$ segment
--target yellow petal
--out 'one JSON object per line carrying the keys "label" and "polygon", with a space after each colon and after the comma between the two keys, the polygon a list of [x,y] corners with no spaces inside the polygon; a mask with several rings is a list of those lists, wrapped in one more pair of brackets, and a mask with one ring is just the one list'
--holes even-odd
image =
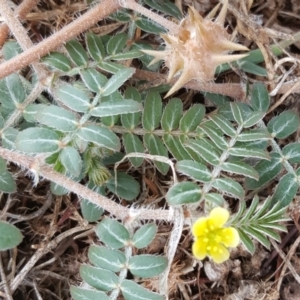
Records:
{"label": "yellow petal", "polygon": [[223,229],[221,234],[222,236],[222,243],[227,247],[235,247],[239,244],[240,240],[239,234],[237,230],[236,229],[232,227],[228,227]]}
{"label": "yellow petal", "polygon": [[192,229],[192,233],[196,238],[201,236],[205,236],[208,232],[207,218],[201,217],[203,218],[200,218],[193,224]]}
{"label": "yellow petal", "polygon": [[207,244],[202,242],[203,241],[197,240],[193,243],[192,248],[192,252],[195,257],[200,260],[202,260],[206,257],[208,253],[207,252]]}
{"label": "yellow petal", "polygon": [[230,254],[228,250],[224,245],[220,244],[213,244],[212,246],[211,244],[211,249],[209,255],[213,260],[214,262],[219,264],[224,262],[225,261],[229,259]]}
{"label": "yellow petal", "polygon": [[212,230],[223,227],[228,220],[229,218],[229,213],[226,209],[219,207],[217,207],[211,210],[208,220],[209,229]]}

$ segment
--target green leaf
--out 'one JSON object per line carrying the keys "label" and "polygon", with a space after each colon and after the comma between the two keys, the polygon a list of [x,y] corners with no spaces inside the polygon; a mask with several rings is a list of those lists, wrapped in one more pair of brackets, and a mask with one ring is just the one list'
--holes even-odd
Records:
{"label": "green leaf", "polygon": [[237,136],[237,141],[245,142],[258,140],[265,139],[270,139],[271,137],[270,133],[263,129],[251,129],[253,130],[244,131]]}
{"label": "green leaf", "polygon": [[258,181],[248,178],[245,181],[245,185],[247,189],[253,190],[261,187],[268,182],[275,178],[280,172],[282,168],[282,163],[281,156],[277,153],[272,151],[271,156],[271,161],[260,161],[255,167],[259,174],[259,179]]}
{"label": "green leaf", "polygon": [[[156,136],[152,134],[145,134],[144,138],[144,142],[148,150],[151,155],[159,155],[167,158],[168,156],[168,151],[165,146],[163,142]],[[169,169],[169,165],[165,163],[157,161],[155,161],[155,164],[158,170],[164,175],[166,175]]]}
{"label": "green leaf", "polygon": [[101,291],[84,288],[72,286],[70,288],[70,292],[73,299],[76,300],[96,300],[94,299],[108,300],[110,299],[105,293]]}
{"label": "green leaf", "polygon": [[255,251],[255,246],[251,239],[250,238],[241,228],[237,228],[237,229],[239,233],[240,238],[243,244],[247,250],[251,255],[254,255]]}
{"label": "green leaf", "polygon": [[286,160],[287,160],[291,163],[300,163],[300,143],[298,142],[294,143],[290,143],[283,148],[282,151],[283,154]]}
{"label": "green leaf", "polygon": [[114,62],[108,61],[110,62],[103,61],[99,63],[98,62],[98,67],[102,70],[106,72],[114,74],[121,70],[127,68],[122,65]]}
{"label": "green leaf", "polygon": [[137,230],[134,235],[132,239],[132,245],[138,249],[139,249],[147,247],[153,240],[154,239],[157,232],[157,228],[156,224],[152,223],[150,224],[148,224],[144,225]]}
{"label": "green leaf", "polygon": [[161,120],[162,112],[162,101],[160,96],[159,93],[155,92],[149,92],[146,98],[144,105],[144,110],[142,120],[143,125],[144,129],[149,130],[147,131],[152,131],[159,126]]}
{"label": "green leaf", "polygon": [[182,132],[185,133],[191,132],[195,131],[201,122],[205,114],[205,107],[201,104],[196,104],[189,108],[189,110],[184,114],[185,115],[181,118],[179,127]]}
{"label": "green leaf", "polygon": [[204,165],[200,163],[192,161],[193,160],[183,160],[176,163],[176,170],[181,173],[190,177],[195,180],[202,182],[210,182],[212,178],[212,175],[208,168]]}
{"label": "green leaf", "polygon": [[231,137],[235,137],[236,133],[235,129],[234,128],[231,124],[225,117],[220,114],[212,114],[214,115],[210,116],[211,121],[213,121],[216,126],[218,126],[219,129],[223,131],[223,133]]}
{"label": "green leaf", "polygon": [[257,209],[259,202],[259,197],[256,195],[255,195],[251,202],[250,207],[249,207],[246,209],[244,214],[242,218],[242,222],[243,224],[246,223],[251,224],[251,220],[255,219],[254,218],[255,212]]}
{"label": "green leaf", "polygon": [[246,119],[244,122],[243,126],[244,128],[248,128],[253,126],[263,119],[265,115],[265,112],[256,111],[249,114],[247,114]]}
{"label": "green leaf", "polygon": [[120,60],[127,60],[141,57],[145,54],[140,51],[136,49],[132,50],[131,50],[124,53],[118,53],[114,55],[108,57],[105,59],[110,59],[119,61]]}
{"label": "green leaf", "polygon": [[170,132],[175,129],[178,128],[181,117],[183,113],[183,105],[181,99],[177,98],[172,98],[166,106],[163,113],[161,123],[163,130]]}
{"label": "green leaf", "polygon": [[[123,143],[127,154],[135,152],[140,153],[144,153],[144,149],[145,151],[143,144],[139,138],[135,135],[131,133],[124,133],[123,136]],[[129,158],[131,162],[136,168],[140,167],[143,162],[143,158],[135,157],[131,158]]]}
{"label": "green leaf", "polygon": [[76,40],[72,40],[68,42],[67,42],[65,46],[68,53],[71,59],[78,67],[85,66],[88,62],[88,56],[86,52],[80,42]]}
{"label": "green leaf", "polygon": [[91,110],[91,114],[92,116],[101,117],[111,116],[125,114],[125,113],[129,113],[138,112],[143,110],[143,108],[142,104],[136,101],[127,99],[125,100],[116,100],[104,102],[97,106]]}
{"label": "green leaf", "polygon": [[237,182],[231,179],[227,178],[217,178],[212,182],[211,186],[223,193],[225,193],[233,196],[239,198],[237,199],[243,200],[245,195],[245,192],[242,186]]}
{"label": "green leaf", "polygon": [[105,49],[103,45],[102,41],[100,37],[93,33],[90,32],[86,34],[86,43],[88,51],[91,57],[96,61],[101,61],[105,55]]}
{"label": "green leaf", "polygon": [[118,287],[119,280],[118,276],[114,273],[110,271],[99,268],[94,267],[87,265],[81,265],[80,268],[80,275],[84,281],[94,288],[105,291],[110,291]]}
{"label": "green leaf", "polygon": [[15,106],[18,106],[18,104],[23,102],[25,100],[26,96],[26,92],[19,75],[16,73],[14,73],[4,78],[6,84],[7,90],[9,94],[9,100],[13,102]]}
{"label": "green leaf", "polygon": [[118,9],[117,11],[109,15],[109,19],[110,18],[117,21],[126,23],[127,22],[131,21],[132,17],[128,10],[122,9]]}
{"label": "green leaf", "polygon": [[145,3],[152,8],[159,11],[179,19],[183,16],[182,15],[180,11],[176,5],[168,0],[161,1],[149,0],[144,0]]}
{"label": "green leaf", "polygon": [[19,133],[16,139],[16,146],[18,150],[29,153],[37,153],[54,152],[58,150],[60,142],[59,137],[57,133],[49,129],[43,128],[28,128]]}
{"label": "green leaf", "polygon": [[0,158],[0,173],[6,170],[7,170],[7,165],[6,167],[7,163],[6,160],[1,157]]}
{"label": "green leaf", "polygon": [[225,162],[220,166],[221,170],[231,173],[239,174],[257,180],[259,179],[259,175],[257,171],[251,166],[245,163],[241,162]]}
{"label": "green leaf", "polygon": [[107,44],[107,52],[111,55],[115,55],[121,52],[125,49],[127,41],[128,41],[128,35],[124,33],[120,33],[110,38]]}
{"label": "green leaf", "polygon": [[269,96],[268,91],[263,83],[259,82],[253,84],[251,96],[251,104],[252,108],[256,111],[261,111],[266,112],[268,109],[270,104],[270,100]]}
{"label": "green leaf", "polygon": [[221,195],[217,193],[210,193],[205,195],[205,200],[209,201],[213,203],[218,206],[223,206],[225,202],[225,201],[222,195]]}
{"label": "green leaf", "polygon": [[[121,121],[123,126],[126,128],[131,130],[135,128],[140,124],[141,116],[141,112],[138,112],[136,113],[122,114],[121,117]],[[139,92],[134,88],[130,86],[130,87],[127,88],[124,95],[125,99],[130,99],[134,100],[138,102],[141,102],[141,96]]]}
{"label": "green leaf", "polygon": [[130,257],[128,264],[128,267],[131,273],[135,276],[141,277],[144,278],[150,278],[158,275],[162,273],[166,268],[168,264],[168,261],[166,257],[165,257],[150,255],[144,254],[146,255],[137,255]]}
{"label": "green leaf", "polygon": [[116,134],[109,130],[109,129],[95,125],[87,125],[87,126],[80,128],[77,132],[77,136],[83,140],[86,141],[94,143],[99,146],[102,147],[113,150],[114,151],[119,151],[121,146],[120,143],[119,139]]}
{"label": "green leaf", "polygon": [[162,27],[153,21],[143,16],[139,16],[135,21],[136,26],[142,30],[149,33],[160,34],[166,32],[166,29]]}
{"label": "green leaf", "polygon": [[71,147],[64,147],[60,153],[59,158],[62,164],[68,172],[72,175],[76,177],[79,176],[82,170],[82,162],[81,157],[79,153],[75,148]]}
{"label": "green leaf", "polygon": [[9,171],[5,169],[1,170],[0,177],[0,191],[4,193],[11,193],[16,192],[17,188],[16,183],[13,177]]}
{"label": "green leaf", "polygon": [[137,197],[140,192],[140,184],[131,176],[125,173],[119,172],[118,172],[115,178],[114,175],[107,183],[107,188],[112,192],[122,198],[128,201],[131,201],[137,198]]}
{"label": "green leaf", "polygon": [[249,61],[238,61],[238,65],[241,70],[247,73],[253,74],[259,76],[267,76],[268,74],[265,68],[263,68]]}
{"label": "green leaf", "polygon": [[229,104],[231,102],[229,98],[227,96],[220,94],[211,93],[207,92],[204,92],[203,94],[205,98],[209,99],[212,103],[219,107],[220,107],[227,103]]}
{"label": "green leaf", "polygon": [[163,137],[163,141],[171,154],[172,154],[177,161],[191,158],[191,156],[183,146],[180,140],[180,137],[176,136],[174,136],[171,134],[164,134]]}
{"label": "green leaf", "polygon": [[272,120],[268,123],[267,127],[269,131],[272,135],[272,137],[275,137],[279,139],[282,139],[287,137],[293,133],[299,128],[300,122],[300,118],[295,112],[291,111],[284,111],[284,112],[277,116],[271,119]]}
{"label": "green leaf", "polygon": [[80,202],[81,211],[84,219],[88,221],[89,222],[94,222],[100,219],[104,211],[103,209],[93,203],[92,203],[85,199],[82,199]]}
{"label": "green leaf", "polygon": [[44,104],[28,104],[23,111],[23,116],[26,121],[29,122],[33,123],[36,122],[36,116],[39,111],[44,108],[48,106]]}
{"label": "green leaf", "polygon": [[2,49],[2,53],[5,60],[9,60],[14,57],[21,53],[22,51],[22,49],[18,43],[14,40],[9,40],[3,45]]}
{"label": "green leaf", "polygon": [[0,251],[8,250],[14,248],[19,245],[22,241],[23,240],[23,236],[20,230],[15,226],[6,222],[2,221],[0,221]]}
{"label": "green leaf", "polygon": [[36,114],[36,120],[42,124],[47,126],[58,130],[64,132],[68,132],[75,131],[77,128],[79,123],[77,122],[76,117],[73,113],[61,107],[55,106],[56,105],[51,105],[41,108]]}
{"label": "green leaf", "polygon": [[59,185],[52,182],[51,181],[50,188],[51,191],[54,195],[59,196],[65,195],[69,193],[69,191],[62,186]]}
{"label": "green leaf", "polygon": [[235,120],[239,125],[243,125],[244,121],[244,114],[242,109],[242,105],[241,107],[240,103],[232,103],[234,102],[230,103],[231,108],[233,115],[233,116]]}
{"label": "green leaf", "polygon": [[295,196],[298,190],[299,186],[296,180],[296,178],[294,174],[290,174],[288,173],[281,177],[273,195],[272,199],[272,203],[274,204],[278,202],[280,202],[280,207],[286,207],[291,203]]}
{"label": "green leaf", "polygon": [[19,133],[15,128],[9,127],[2,131],[2,143],[3,147],[4,147],[11,150],[15,149],[16,147],[15,143],[17,136]]}
{"label": "green leaf", "polygon": [[2,129],[4,127],[5,121],[2,115],[1,114],[0,112],[0,129]]}
{"label": "green leaf", "polygon": [[95,230],[96,234],[102,242],[103,242],[109,247],[114,249],[118,249],[122,248],[127,245],[130,239],[130,236],[128,230],[121,224],[117,221],[109,218],[105,218],[96,226]]}
{"label": "green leaf", "polygon": [[86,112],[90,107],[90,100],[88,95],[84,92],[68,84],[63,84],[65,85],[60,86],[55,92],[56,97],[65,105],[71,109],[77,112]]}
{"label": "green leaf", "polygon": [[140,285],[131,280],[123,280],[121,283],[120,288],[125,299],[126,300],[151,300],[163,300],[166,298],[165,297],[156,293],[148,291],[148,290],[144,288]]}
{"label": "green leaf", "polygon": [[124,254],[120,251],[111,249],[103,246],[92,245],[89,249],[88,254],[89,259],[91,263],[98,267],[114,272],[118,272],[125,267],[126,262],[126,258]]}
{"label": "green leaf", "polygon": [[265,227],[264,224],[260,225],[255,224],[254,229],[261,233],[263,235],[265,235],[277,241],[278,242],[282,241],[281,240],[281,238],[279,234],[274,231],[270,229]]}
{"label": "green leaf", "polygon": [[85,68],[87,69],[80,70],[80,74],[83,81],[87,87],[87,88],[96,93],[101,92],[103,88],[107,82],[108,81],[106,77],[102,74],[96,70],[92,68]]}
{"label": "green leaf", "polygon": [[202,123],[200,126],[201,131],[205,133],[218,148],[224,151],[228,148],[228,144],[219,131],[219,129],[214,127],[216,126],[214,124],[212,121],[209,121]]}
{"label": "green leaf", "polygon": [[250,147],[241,147],[235,146],[237,147],[230,148],[228,152],[229,152],[230,155],[247,158],[247,157],[258,158],[268,160],[270,160],[270,155],[265,151],[261,149]]}
{"label": "green leaf", "polygon": [[135,69],[133,68],[123,68],[115,73],[108,81],[104,87],[102,91],[102,96],[107,96],[111,94],[124,84],[124,82],[130,78],[135,72]]}
{"label": "green leaf", "polygon": [[190,182],[181,182],[171,187],[168,192],[166,196],[166,199],[170,205],[180,205],[184,204],[195,203],[199,201],[201,197],[201,190],[197,184]]}
{"label": "green leaf", "polygon": [[58,70],[63,72],[67,72],[71,70],[71,61],[63,54],[59,52],[51,52],[49,55],[45,56],[42,60],[42,62],[49,66],[54,68]]}
{"label": "green leaf", "polygon": [[260,243],[268,249],[270,249],[270,243],[267,237],[265,237],[262,233],[255,229],[255,227],[249,227],[243,226],[242,228],[245,233],[253,237],[254,238]]}
{"label": "green leaf", "polygon": [[186,142],[185,146],[192,149],[201,156],[204,160],[213,165],[218,165],[220,161],[220,155],[219,150],[215,148],[216,147],[210,143],[207,139],[204,138],[200,140],[190,140]]}

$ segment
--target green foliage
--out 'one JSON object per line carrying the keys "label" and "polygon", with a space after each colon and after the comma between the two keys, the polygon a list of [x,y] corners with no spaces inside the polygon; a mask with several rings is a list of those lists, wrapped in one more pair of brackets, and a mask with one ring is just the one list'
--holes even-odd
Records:
{"label": "green foliage", "polygon": [[[102,37],[90,32],[85,35],[85,46],[73,39],[65,44],[65,54],[54,51],[41,60],[54,72],[53,80],[47,88],[53,99],[48,100],[40,96],[35,103],[22,107],[31,91],[31,83],[17,73],[0,80],[0,122],[2,146],[30,155],[45,154],[47,164],[77,182],[84,179],[88,188],[102,194],[117,197],[128,202],[136,200],[141,192],[141,186],[137,175],[145,161],[140,155],[147,153],[173,159],[176,172],[181,175],[180,180],[170,187],[166,195],[167,203],[172,206],[186,205],[188,209],[204,201],[204,207],[224,206],[229,198],[239,204],[239,210],[229,222],[238,230],[243,244],[250,253],[255,253],[254,238],[266,247],[270,247],[270,238],[279,241],[280,237],[277,231],[284,231],[285,211],[299,189],[300,168],[295,171],[291,164],[300,164],[300,142],[289,144],[280,149],[277,140],[287,138],[299,128],[300,118],[292,111],[286,111],[271,118],[266,127],[263,121],[270,105],[270,97],[263,83],[256,83],[249,87],[251,104],[232,102],[225,96],[206,93],[205,97],[218,107],[215,111],[206,112],[205,106],[198,103],[187,107],[178,97],[163,102],[161,93],[169,88],[164,85],[145,91],[139,87],[144,82],[134,81],[135,87],[129,81],[135,72],[134,68],[125,67],[124,60],[139,59],[147,69],[157,70],[159,63],[147,68],[151,58],[139,50],[153,48],[148,44],[140,42],[132,43],[133,37],[130,31],[137,27],[146,32],[160,33],[165,30],[151,20],[123,9],[113,14],[111,18],[128,23],[129,32]],[[128,300],[156,299],[160,300],[165,298],[137,284],[134,280],[158,276],[168,267],[167,257],[142,253],[138,250],[149,246],[157,233],[157,226],[153,223],[141,225],[134,233],[133,228],[109,218],[104,218],[94,228],[101,245],[92,245],[87,254],[92,265],[81,265],[80,274],[86,285],[82,287],[70,287],[73,299],[110,299],[109,295],[121,295]],[[17,246],[22,240],[22,235],[16,226],[0,221],[0,250],[6,250]],[[144,4],[160,13],[179,19],[182,14],[172,2],[144,0]],[[4,160],[0,158],[0,192],[11,193],[16,192],[16,184]],[[82,215],[89,223],[101,220],[104,210],[82,198],[80,205]],[[252,53],[249,57],[232,64],[238,68],[254,75],[266,76],[266,70],[256,65]],[[124,155],[138,153],[138,157],[130,157],[130,162],[137,172],[134,177],[126,170],[118,171],[113,167]],[[259,201],[258,195],[246,204],[245,199],[249,190],[257,194],[272,181],[274,187],[273,192],[267,200]],[[20,47],[14,42],[7,42],[3,48],[3,56],[7,60],[21,52]],[[163,175],[169,175],[170,165],[160,161],[154,161],[155,169]],[[58,196],[71,192],[57,184],[51,183],[51,191]],[[15,127],[11,116],[20,111],[23,117]],[[128,272],[133,276],[133,280],[126,280]]]}
{"label": "green foliage", "polygon": [[18,228],[13,225],[6,222],[0,221],[0,251],[11,249],[17,246],[22,242],[23,238],[23,236],[21,232]]}
{"label": "green foliage", "polygon": [[148,246],[154,238],[157,231],[157,227],[154,223],[141,226],[136,232],[131,234],[128,229],[117,221],[105,217],[96,227],[95,231],[100,240],[104,243],[104,246],[93,245],[89,248],[88,255],[90,262],[94,265],[82,265],[80,268],[80,274],[83,280],[90,286],[94,288],[93,290],[71,286],[71,294],[74,299],[89,299],[94,300],[94,297],[101,297],[101,299],[106,299],[105,292],[109,292],[113,295],[122,294],[125,299],[153,299],[164,300],[163,296],[148,290],[132,281],[125,279],[128,271],[134,276],[138,278],[150,278],[161,274],[167,266],[167,258],[160,256],[143,254],[139,255],[132,255],[134,247],[140,249]]}
{"label": "green foliage", "polygon": [[238,211],[236,215],[232,217],[230,224],[236,228],[239,232],[241,240],[244,245],[248,251],[253,255],[255,251],[255,247],[253,242],[250,237],[255,239],[267,248],[270,249],[270,243],[268,238],[270,238],[280,242],[280,236],[276,231],[286,231],[286,228],[280,224],[280,222],[289,220],[283,217],[286,208],[282,206],[280,202],[277,202],[275,205],[271,206],[272,198],[270,197],[261,204],[263,205],[259,205],[259,199],[256,195],[251,202],[250,207],[246,208],[246,204],[244,201],[240,202],[240,206]]}

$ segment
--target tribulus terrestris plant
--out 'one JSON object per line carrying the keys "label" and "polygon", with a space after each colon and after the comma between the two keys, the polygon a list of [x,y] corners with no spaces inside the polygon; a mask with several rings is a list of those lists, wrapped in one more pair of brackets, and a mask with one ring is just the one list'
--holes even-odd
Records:
{"label": "tribulus terrestris plant", "polygon": [[[73,282],[70,293],[73,299],[117,299],[123,297],[128,300],[173,298],[177,291],[171,283],[178,263],[176,256],[183,233],[190,236],[189,248],[184,250],[192,257],[192,268],[201,268],[205,263],[213,267],[229,260],[231,248],[235,248],[235,257],[245,258],[243,248],[254,256],[257,245],[270,249],[273,242],[282,240],[280,233],[286,231],[285,222],[289,220],[286,211],[299,189],[300,142],[290,143],[282,147],[280,142],[296,132],[300,123],[299,116],[291,109],[269,117],[271,98],[263,82],[248,83],[247,90],[240,84],[223,85],[221,89],[213,81],[217,75],[231,66],[241,72],[265,78],[270,71],[257,65],[263,61],[263,53],[233,41],[224,24],[230,3],[226,0],[203,18],[195,8],[189,6],[187,14],[184,18],[176,5],[169,1],[160,2],[145,0],[141,5],[132,0],[124,1],[104,1],[91,8],[92,12],[107,10],[106,18],[123,22],[127,28],[125,32],[99,36],[91,31],[84,33],[84,42],[74,39],[62,40],[63,49],[54,49],[34,65],[33,76],[7,68],[12,73],[0,80],[0,97],[1,107],[0,190],[4,193],[15,193],[17,174],[12,175],[13,163],[26,169],[37,186],[41,178],[51,181],[50,190],[53,195],[62,196],[74,193],[80,200],[80,214],[74,214],[80,225],[44,242],[43,251],[38,250],[9,285],[3,278],[3,287],[12,295],[17,290],[38,260],[53,249],[68,236],[80,231],[95,232],[93,243],[88,249],[88,258],[93,266],[85,263],[80,266],[81,283]],[[7,67],[16,59],[20,68],[29,51],[7,15],[6,21],[18,41],[7,41],[1,50]],[[0,250],[5,251],[20,245],[23,237],[13,220],[15,216],[11,213],[7,219],[0,222]],[[180,89],[189,85],[195,79],[205,99],[213,105],[213,109],[203,100],[188,106],[183,100]],[[168,223],[171,229],[167,245],[154,253],[149,250],[163,223]],[[139,31],[157,35],[164,48],[137,39]],[[149,201],[149,189],[160,195],[160,201]],[[162,59],[168,70],[167,77],[160,74]],[[157,86],[150,85],[151,77],[163,83]],[[281,55],[280,48],[273,46],[274,55]],[[46,54],[40,45],[36,52],[42,56]],[[9,8],[0,0],[5,15]],[[245,99],[230,99],[225,96],[237,97],[241,94]],[[177,92],[179,97],[162,100],[170,96]],[[168,184],[167,188],[156,183],[160,181]],[[10,208],[8,203],[3,209],[5,213]],[[159,185],[159,189],[154,188],[149,182]],[[166,16],[171,16],[174,21],[167,20]],[[265,193],[268,186],[271,193]],[[147,178],[151,172],[152,180]]]}

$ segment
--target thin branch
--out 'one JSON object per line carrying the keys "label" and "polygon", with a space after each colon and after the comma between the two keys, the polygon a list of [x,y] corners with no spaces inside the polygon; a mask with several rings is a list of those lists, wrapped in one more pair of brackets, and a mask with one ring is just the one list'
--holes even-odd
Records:
{"label": "thin branch", "polygon": [[[6,0],[0,0],[0,10],[5,22],[15,37],[17,41],[23,49],[24,50],[30,49],[33,45],[33,44],[30,38],[29,38],[25,29],[22,25],[17,17],[13,12],[8,3]],[[47,69],[39,64],[40,63],[33,63],[32,65],[39,77],[43,78],[47,76]]]}
{"label": "thin branch", "polygon": [[23,281],[27,275],[31,270],[38,260],[44,255],[48,253],[52,250],[67,237],[80,231],[88,230],[91,226],[92,225],[89,225],[85,227],[79,227],[72,228],[69,230],[59,235],[47,244],[44,244],[43,247],[39,248],[22,269],[14,279],[10,286],[12,292],[14,292]]}
{"label": "thin branch", "polygon": [[2,280],[2,284],[3,282],[6,298],[6,299],[11,300],[13,300],[12,294],[8,284],[5,272],[2,261],[2,255],[0,251],[0,273]]}
{"label": "thin branch", "polygon": [[[53,35],[15,57],[4,63],[0,65],[0,79],[5,77],[12,73],[17,71],[25,67],[38,60],[47,54],[51,51],[57,48],[62,44],[83,32],[87,30],[100,20],[106,17],[116,11],[120,6],[118,0],[104,0],[74,21],[66,26],[58,32],[53,34]],[[0,1],[4,2],[7,0],[2,0]]]}
{"label": "thin branch", "polygon": [[140,208],[134,209],[128,208],[116,203],[112,200],[97,193],[78,183],[55,171],[48,165],[41,163],[38,159],[0,147],[0,156],[8,161],[9,161],[27,169],[36,175],[40,176],[57,184],[78,195],[80,198],[85,199],[106,210],[119,219],[123,220],[127,218],[133,219],[152,220],[156,220],[173,221],[173,210],[153,209],[146,209]]}
{"label": "thin branch", "polygon": [[[246,92],[241,84],[227,83],[221,84],[217,84],[213,82],[202,82],[193,80],[183,86],[187,88],[204,92],[209,92],[213,93],[222,94],[236,99],[243,100],[246,96]],[[141,70],[137,69],[133,77],[140,80],[146,80],[149,82],[157,82],[160,84],[167,83],[167,78],[165,75],[149,71]],[[178,78],[174,78],[169,84],[172,85]]]}
{"label": "thin branch", "polygon": [[128,8],[143,15],[159,24],[160,25],[164,28],[171,32],[172,34],[176,34],[178,30],[178,25],[175,23],[170,21],[165,17],[163,17],[155,13],[154,13],[133,0],[126,0],[124,1],[120,1],[122,6],[125,8]]}
{"label": "thin branch", "polygon": [[[23,0],[23,2],[15,9],[15,13],[18,17],[18,18],[22,20],[25,19],[26,15],[37,5],[40,0]],[[6,40],[8,36],[9,32],[9,26],[8,28],[7,24],[2,24],[0,27],[0,48],[2,47]]]}

